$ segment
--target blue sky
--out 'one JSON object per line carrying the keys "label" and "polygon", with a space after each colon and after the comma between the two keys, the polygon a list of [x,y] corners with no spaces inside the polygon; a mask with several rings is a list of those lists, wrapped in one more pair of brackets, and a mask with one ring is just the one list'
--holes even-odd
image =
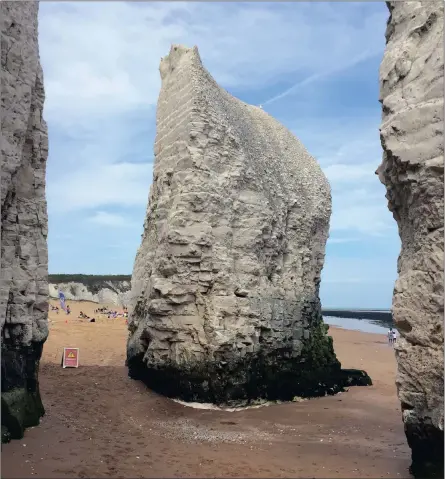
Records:
{"label": "blue sky", "polygon": [[333,212],[321,290],[321,299],[325,307],[390,307],[400,245],[396,224],[387,208],[385,190],[374,173],[381,160],[379,129],[381,110],[378,100],[378,70],[384,49],[384,34],[388,12],[384,3],[211,3],[41,2],[40,7],[40,49],[46,88],[45,117],[48,123],[50,148],[47,177],[49,224],[49,269],[51,273],[114,274],[131,273],[135,254],[140,242],[152,171],[156,103],[160,86],[159,59],[168,53],[171,43],[197,45],[204,63],[219,84],[245,102],[260,105],[293,132],[320,163],[330,181],[333,194]]}

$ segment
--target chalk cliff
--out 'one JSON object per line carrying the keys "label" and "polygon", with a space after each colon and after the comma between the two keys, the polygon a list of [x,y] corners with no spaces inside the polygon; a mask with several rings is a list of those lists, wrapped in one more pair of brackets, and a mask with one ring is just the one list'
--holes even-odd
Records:
{"label": "chalk cliff", "polygon": [[443,19],[444,5],[442,1],[422,1],[400,2],[387,2],[390,13],[386,34],[387,45],[380,70],[380,97],[383,109],[381,140],[384,151],[383,160],[377,172],[382,182],[386,185],[389,208],[398,224],[402,245],[398,263],[399,276],[395,286],[393,300],[393,317],[401,336],[396,351],[398,366],[397,385],[407,439],[412,451],[412,472],[421,477],[434,476],[443,477],[444,442],[443,432],[444,418],[444,353],[443,348],[444,292],[444,177],[443,132],[444,98]]}
{"label": "chalk cliff", "polygon": [[107,287],[101,288],[96,292],[92,292],[87,285],[75,282],[68,282],[70,283],[53,284],[49,284],[49,295],[51,299],[59,299],[59,292],[62,291],[66,299],[70,301],[87,301],[105,305],[114,305],[120,307],[127,306],[129,298],[130,283],[128,282],[128,291],[116,291],[115,285],[110,285]]}
{"label": "chalk cliff", "polygon": [[330,187],[318,164],[290,132],[261,109],[244,103],[220,88],[202,65],[198,50],[176,45],[160,63],[162,86],[158,102],[154,171],[142,242],[136,257],[132,279],[127,360],[130,376],[145,380],[149,386],[167,395],[192,400],[226,403],[260,397],[291,399],[294,395],[313,396],[339,391],[346,384],[370,384],[366,373],[342,371],[321,316],[319,286],[331,211]]}
{"label": "chalk cliff", "polygon": [[42,71],[40,64],[37,34],[38,2],[1,2],[1,98],[2,114],[1,199],[1,276],[0,299],[1,343],[1,407],[2,441],[23,436],[24,428],[38,424],[44,410],[39,393],[38,370],[42,347],[48,333],[47,316],[48,307],[47,258],[47,210],[45,196],[45,173],[48,148],[46,124],[42,117],[44,98]]}
{"label": "chalk cliff", "polygon": [[128,305],[131,285],[131,279],[130,275],[67,275],[49,275],[49,296],[53,299],[59,298],[59,291],[62,291],[68,301],[89,301],[97,303],[122,307]]}

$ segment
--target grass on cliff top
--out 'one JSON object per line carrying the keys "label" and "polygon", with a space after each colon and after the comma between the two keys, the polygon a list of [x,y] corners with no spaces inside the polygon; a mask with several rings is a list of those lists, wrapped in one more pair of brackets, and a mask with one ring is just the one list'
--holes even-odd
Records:
{"label": "grass on cliff top", "polygon": [[[96,275],[74,274],[50,274],[48,277],[50,283],[54,284],[69,283],[71,282],[83,284],[92,294],[97,294],[101,289],[106,288],[110,289],[118,293],[122,293],[128,291],[129,287],[118,283],[131,281],[131,275]],[[70,292],[75,295],[75,289]]]}
{"label": "grass on cliff top", "polygon": [[67,283],[72,282],[81,283],[87,286],[90,285],[94,285],[108,281],[116,282],[127,281],[131,281],[131,275],[96,275],[74,274],[49,274],[48,279],[50,283],[54,284]]}

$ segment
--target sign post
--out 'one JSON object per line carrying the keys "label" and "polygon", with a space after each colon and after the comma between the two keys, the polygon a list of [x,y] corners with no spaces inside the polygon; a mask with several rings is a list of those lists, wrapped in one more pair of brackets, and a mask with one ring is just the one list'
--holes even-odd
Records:
{"label": "sign post", "polygon": [[64,348],[63,352],[62,365],[63,368],[71,367],[72,368],[77,368],[79,365],[79,348]]}

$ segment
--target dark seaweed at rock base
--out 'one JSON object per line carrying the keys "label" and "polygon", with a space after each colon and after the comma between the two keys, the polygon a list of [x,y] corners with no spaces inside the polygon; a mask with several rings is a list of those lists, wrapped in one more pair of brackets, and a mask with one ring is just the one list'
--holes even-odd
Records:
{"label": "dark seaweed at rock base", "polygon": [[3,343],[1,349],[1,422],[2,442],[7,442],[11,439],[19,439],[23,437],[26,428],[38,425],[45,412],[40,395],[38,381],[38,369],[43,346],[43,343],[34,343],[30,346],[15,346]]}
{"label": "dark seaweed at rock base", "polygon": [[159,393],[169,397],[178,398],[190,402],[208,402],[221,405],[246,405],[258,399],[291,401],[295,396],[306,398],[331,395],[344,391],[347,386],[372,386],[372,380],[365,371],[352,369],[341,369],[341,365],[334,353],[332,338],[324,333],[328,327],[321,322],[314,329],[310,339],[306,340],[301,356],[293,358],[291,348],[283,348],[270,351],[263,351],[241,358],[227,357],[212,361],[179,365],[168,361],[161,364],[147,364],[143,358],[143,354],[135,355],[128,354],[127,364],[130,377],[142,381],[150,388]]}

